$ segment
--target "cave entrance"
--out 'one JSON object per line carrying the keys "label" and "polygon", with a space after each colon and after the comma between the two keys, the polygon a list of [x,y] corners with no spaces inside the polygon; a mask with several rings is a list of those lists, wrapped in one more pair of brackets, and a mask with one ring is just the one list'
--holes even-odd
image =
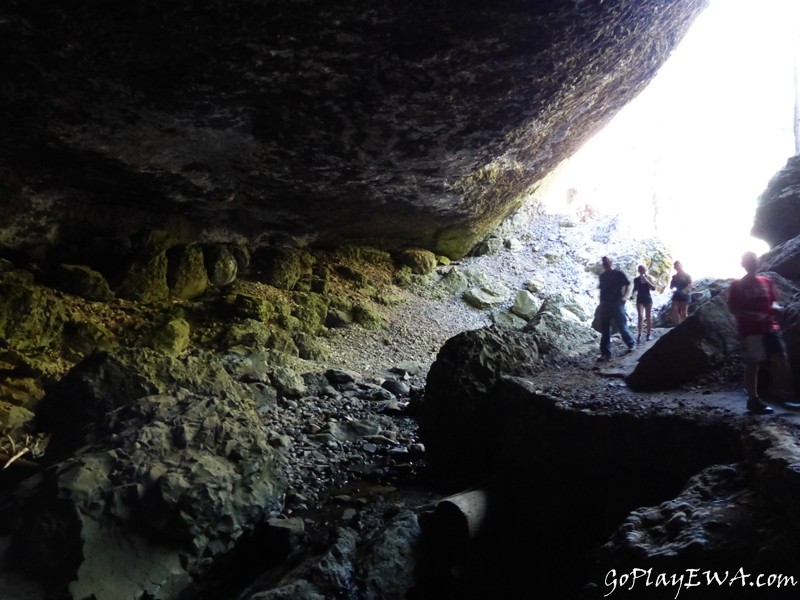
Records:
{"label": "cave entrance", "polygon": [[575,212],[590,206],[590,212],[619,216],[637,238],[660,237],[694,277],[741,277],[739,258],[744,250],[767,251],[767,243],[750,237],[756,203],[771,177],[796,153],[798,81],[797,73],[800,53],[800,4],[795,0],[765,0],[756,6],[748,0],[713,0],[648,87],[555,172],[541,194],[548,212]]}

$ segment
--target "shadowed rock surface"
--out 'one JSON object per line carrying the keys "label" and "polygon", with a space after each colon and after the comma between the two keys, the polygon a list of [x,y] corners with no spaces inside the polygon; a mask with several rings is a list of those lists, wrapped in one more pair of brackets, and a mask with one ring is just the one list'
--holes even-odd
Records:
{"label": "shadowed rock surface", "polygon": [[461,256],[524,199],[524,194],[644,88],[708,0],[575,1],[571,0],[475,2],[430,1],[376,6],[356,0],[297,2],[252,0],[244,2],[183,1],[170,4],[42,3],[8,0],[0,11],[0,64],[5,82],[0,93],[0,184],[3,190],[3,244],[32,243],[56,234],[75,237],[89,229],[130,230],[170,220],[230,237],[234,232],[262,242],[274,235],[326,239],[356,238],[427,247],[451,256]]}

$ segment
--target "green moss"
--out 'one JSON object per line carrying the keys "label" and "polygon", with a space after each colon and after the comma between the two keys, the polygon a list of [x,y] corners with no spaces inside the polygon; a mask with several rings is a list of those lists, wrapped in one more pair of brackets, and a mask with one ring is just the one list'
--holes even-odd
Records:
{"label": "green moss", "polygon": [[436,268],[437,262],[436,255],[431,251],[419,248],[410,248],[402,251],[397,255],[397,260],[400,265],[408,266],[414,274],[424,275],[430,273]]}
{"label": "green moss", "polygon": [[295,293],[294,298],[296,305],[291,314],[299,320],[300,325],[297,331],[316,335],[324,331],[325,327],[324,325],[330,302],[321,295],[312,293]]}
{"label": "green moss", "polygon": [[394,283],[401,287],[408,287],[412,285],[413,281],[413,273],[410,267],[406,266],[401,266],[394,274]]}
{"label": "green moss", "polygon": [[327,352],[324,345],[317,337],[303,333],[299,333],[294,336],[294,341],[299,353],[299,357],[307,360],[320,361],[327,359]]}
{"label": "green moss", "polygon": [[66,321],[66,309],[62,301],[48,289],[34,284],[30,274],[22,272],[3,273],[0,282],[0,336],[7,341],[12,348],[21,351],[42,350],[61,340],[64,325]]}
{"label": "green moss", "polygon": [[167,271],[168,263],[165,251],[153,256],[135,261],[129,267],[116,291],[120,297],[130,300],[145,303],[151,303],[166,299],[169,295],[169,288],[167,284]]}
{"label": "green moss", "polygon": [[185,300],[192,300],[202,295],[209,286],[209,282],[202,247],[195,245],[176,247],[167,253],[168,260],[167,281],[170,293],[175,297]]}
{"label": "green moss", "polygon": [[385,321],[378,311],[373,307],[366,303],[358,302],[352,307],[352,313],[354,321],[366,329],[380,329],[385,325]]}
{"label": "green moss", "polygon": [[312,254],[304,250],[289,248],[271,249],[265,252],[261,259],[264,269],[264,279],[266,283],[281,289],[292,290],[302,278],[312,276],[312,268],[316,261]]}
{"label": "green moss", "polygon": [[92,353],[97,350],[106,350],[115,347],[118,343],[114,336],[104,323],[91,321],[69,321],[64,328],[64,340],[68,347],[84,356]]}
{"label": "green moss", "polygon": [[367,246],[346,245],[338,249],[335,254],[341,261],[350,262],[360,264],[367,264],[390,267],[392,263],[391,255],[388,252]]}
{"label": "green moss", "polygon": [[190,343],[190,336],[191,328],[189,323],[184,318],[175,318],[169,320],[155,328],[150,337],[148,345],[152,348],[162,353],[172,356],[177,356],[187,349]]}

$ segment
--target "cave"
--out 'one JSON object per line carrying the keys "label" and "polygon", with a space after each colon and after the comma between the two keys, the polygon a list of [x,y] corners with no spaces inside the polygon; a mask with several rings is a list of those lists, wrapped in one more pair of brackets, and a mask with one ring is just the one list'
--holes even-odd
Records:
{"label": "cave", "polygon": [[[733,278],[696,277],[688,319],[671,322],[669,282],[676,255],[667,240],[633,238],[622,223],[587,204],[552,213],[541,198],[558,169],[644,91],[708,5],[710,0],[436,0],[389,5],[347,0],[183,0],[167,4],[7,0],[0,9],[0,425],[0,597],[22,600],[262,600],[284,598],[677,598],[795,598],[800,518],[800,412],[770,387],[776,380],[765,367],[760,388],[775,414],[751,415],[741,392],[742,352],[726,297]],[[800,373],[800,160],[790,155],[753,200],[752,233],[767,244],[759,269],[775,283],[783,306],[780,319],[792,374]],[[653,335],[625,354],[614,336],[612,361],[596,363],[598,333],[591,328],[602,255],[630,275],[643,263],[658,283]]]}

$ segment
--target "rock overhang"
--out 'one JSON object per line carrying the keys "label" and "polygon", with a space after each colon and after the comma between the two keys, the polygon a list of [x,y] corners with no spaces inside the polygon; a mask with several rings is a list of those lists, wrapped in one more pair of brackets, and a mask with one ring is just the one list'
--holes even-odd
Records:
{"label": "rock overhang", "polygon": [[0,12],[2,64],[7,77],[0,98],[3,144],[0,153],[4,209],[1,242],[11,244],[95,229],[130,230],[171,219],[189,223],[210,235],[241,235],[257,243],[276,235],[314,241],[366,240],[389,246],[420,245],[452,257],[461,256],[511,212],[539,182],[645,87],[708,0],[504,0],[496,2],[417,2],[377,5],[356,0],[219,2],[186,0],[165,6],[148,0],[131,6],[97,2],[41,5],[12,0]]}

